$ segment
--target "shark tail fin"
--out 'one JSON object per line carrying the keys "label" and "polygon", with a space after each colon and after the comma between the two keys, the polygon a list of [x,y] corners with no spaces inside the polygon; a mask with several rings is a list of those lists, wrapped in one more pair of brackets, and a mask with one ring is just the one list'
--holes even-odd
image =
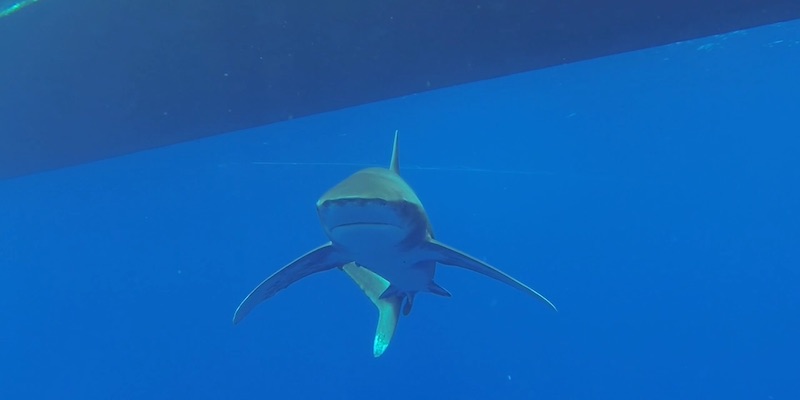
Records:
{"label": "shark tail fin", "polygon": [[395,132],[393,144],[393,150],[390,165],[390,170],[394,172],[399,175],[400,174],[399,157],[399,153],[398,142],[399,134],[397,129]]}
{"label": "shark tail fin", "polygon": [[390,283],[386,279],[363,267],[357,265],[351,262],[341,267],[370,299],[378,309],[379,313],[379,317],[373,347],[373,353],[375,357],[380,357],[388,347],[394,334],[400,314],[401,305],[403,298],[402,296],[387,296],[383,297],[382,294],[390,287]]}

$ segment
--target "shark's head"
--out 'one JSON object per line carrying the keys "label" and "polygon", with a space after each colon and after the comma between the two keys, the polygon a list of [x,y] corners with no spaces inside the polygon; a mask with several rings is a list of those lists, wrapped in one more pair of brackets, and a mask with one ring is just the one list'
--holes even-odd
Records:
{"label": "shark's head", "polygon": [[390,168],[366,168],[355,173],[332,188],[321,197],[317,203],[318,214],[325,233],[333,243],[349,248],[363,248],[375,245],[396,246],[407,240],[417,239],[431,234],[428,218],[419,199],[411,188],[399,174],[397,139],[395,138],[393,155]]}
{"label": "shark's head", "polygon": [[368,168],[355,173],[328,191],[317,203],[318,214],[325,233],[333,243],[349,248],[365,247],[380,244],[396,246],[408,239],[420,237],[426,235],[429,229],[428,218],[417,196],[404,180],[391,170],[380,168]]}

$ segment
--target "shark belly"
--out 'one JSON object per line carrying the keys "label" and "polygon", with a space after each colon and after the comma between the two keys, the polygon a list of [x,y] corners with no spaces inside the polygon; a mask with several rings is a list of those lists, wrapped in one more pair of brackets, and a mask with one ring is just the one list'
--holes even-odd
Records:
{"label": "shark belly", "polygon": [[330,238],[336,248],[343,253],[345,258],[379,275],[391,283],[393,289],[405,293],[411,293],[427,290],[433,278],[436,263],[422,261],[422,256],[418,250],[421,240],[411,240],[408,232],[398,226],[385,224],[351,224],[332,228]]}
{"label": "shark belly", "polygon": [[337,250],[343,253],[345,258],[379,275],[391,283],[394,290],[407,293],[427,290],[433,277],[435,263],[423,262],[422,256],[418,250],[427,237],[427,220],[419,214],[408,203],[365,199],[344,199],[323,203],[319,209],[320,220],[327,235]]}
{"label": "shark belly", "polygon": [[421,260],[419,254],[413,249],[380,249],[376,247],[365,251],[348,251],[350,258],[357,264],[379,275],[388,281],[396,292],[406,294],[427,291],[433,279],[435,270],[435,263]]}

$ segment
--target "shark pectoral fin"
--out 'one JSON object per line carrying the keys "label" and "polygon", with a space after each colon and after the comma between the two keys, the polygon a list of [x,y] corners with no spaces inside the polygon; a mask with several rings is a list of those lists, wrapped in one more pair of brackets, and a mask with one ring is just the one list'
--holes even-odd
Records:
{"label": "shark pectoral fin", "polygon": [[296,259],[273,274],[256,287],[242,302],[238,307],[234,315],[233,324],[238,323],[259,304],[295,282],[312,274],[341,266],[344,262],[339,259],[330,242],[310,251]]}
{"label": "shark pectoral fin", "polygon": [[425,245],[425,250],[431,253],[429,256],[431,259],[443,264],[465,268],[497,280],[522,291],[542,301],[555,310],[557,310],[553,303],[536,291],[519,281],[496,268],[467,254],[446,245],[431,238]]}
{"label": "shark pectoral fin", "polygon": [[351,262],[341,267],[350,277],[363,291],[377,307],[379,312],[379,317],[374,340],[373,351],[374,356],[378,357],[382,355],[388,347],[395,332],[400,313],[400,309],[403,297],[399,296],[382,297],[382,296],[391,285],[387,280],[367,269]]}

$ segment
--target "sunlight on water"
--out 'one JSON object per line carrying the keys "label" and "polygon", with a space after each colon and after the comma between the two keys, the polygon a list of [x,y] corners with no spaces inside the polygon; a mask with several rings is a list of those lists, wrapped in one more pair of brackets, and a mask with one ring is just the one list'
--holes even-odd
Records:
{"label": "sunlight on water", "polygon": [[0,18],[8,16],[40,0],[0,0]]}

